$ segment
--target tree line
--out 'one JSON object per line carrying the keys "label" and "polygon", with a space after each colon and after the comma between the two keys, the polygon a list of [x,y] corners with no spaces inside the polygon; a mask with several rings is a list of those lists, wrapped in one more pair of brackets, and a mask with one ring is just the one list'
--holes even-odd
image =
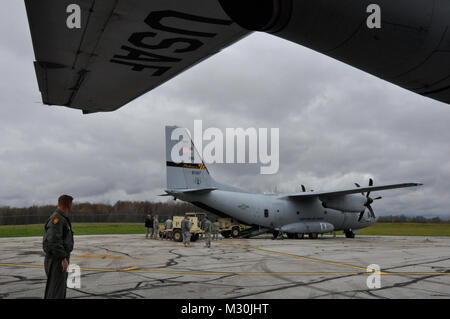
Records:
{"label": "tree line", "polygon": [[[118,201],[113,205],[94,203],[74,203],[70,217],[73,222],[143,222],[147,215],[158,215],[160,221],[164,221],[167,217],[180,216],[187,212],[205,212],[205,211],[189,203],[177,201],[159,202],[139,201],[141,202],[123,201]],[[34,206],[23,208],[0,207],[0,225],[14,225],[37,224],[43,224],[55,209],[55,206],[48,205],[42,206]],[[397,223],[403,223],[407,222],[416,223],[450,223],[450,221],[435,217],[428,218],[421,216],[412,216],[398,215],[396,216],[378,216],[378,222]],[[215,220],[217,216],[208,212],[210,219]]]}
{"label": "tree line", "polygon": [[[139,202],[123,201],[119,201],[113,205],[93,203],[74,203],[71,211],[70,218],[72,222],[144,222],[146,215],[156,215],[160,216],[160,220],[164,220],[169,217],[174,216],[181,216],[188,212],[204,212],[204,210],[198,208],[191,204],[177,201],[162,202],[151,202],[145,201]],[[0,225],[12,225],[43,224],[55,209],[55,206],[48,205],[42,206],[34,206],[23,208],[0,207]],[[212,218],[216,218],[214,214],[209,214]]]}
{"label": "tree line", "polygon": [[408,216],[402,215],[394,216],[390,215],[392,216],[379,216],[377,222],[396,223],[450,223],[450,220],[441,219],[440,217],[432,217],[428,218],[423,216]]}

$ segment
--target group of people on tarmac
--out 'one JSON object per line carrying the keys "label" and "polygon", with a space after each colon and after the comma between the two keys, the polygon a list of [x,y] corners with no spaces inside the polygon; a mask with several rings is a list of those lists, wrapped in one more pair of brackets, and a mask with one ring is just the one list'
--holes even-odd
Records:
{"label": "group of people on tarmac", "polygon": [[[160,237],[159,234],[159,226],[160,224],[158,219],[158,215],[153,216],[149,215],[146,216],[145,222],[146,234],[146,238],[154,239],[158,239]],[[169,218],[164,222],[165,229],[172,229],[173,225],[173,221]],[[172,239],[168,237],[170,236],[168,232],[164,232],[162,237],[159,239]]]}
{"label": "group of people on tarmac", "polygon": [[[205,247],[210,249],[211,245],[211,239],[216,240],[218,239],[218,230],[220,226],[217,222],[213,224],[206,215],[200,226],[204,232],[205,240]],[[146,238],[158,239],[159,235],[159,224],[158,215],[153,216],[147,215],[145,222],[146,234]],[[191,247],[191,235],[192,221],[191,223],[190,218],[187,214],[181,223],[181,230],[183,238],[183,243],[185,247]],[[164,222],[164,226],[166,230],[172,229],[173,225],[173,220],[169,218]],[[159,239],[171,239],[172,233],[170,232],[163,232],[163,236]]]}

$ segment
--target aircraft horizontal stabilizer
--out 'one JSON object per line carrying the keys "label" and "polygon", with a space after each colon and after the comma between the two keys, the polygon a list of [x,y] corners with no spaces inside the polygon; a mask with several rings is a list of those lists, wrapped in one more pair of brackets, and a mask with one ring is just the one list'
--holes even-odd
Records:
{"label": "aircraft horizontal stabilizer", "polygon": [[377,186],[358,187],[356,188],[347,189],[331,191],[318,191],[298,193],[285,195],[284,195],[279,198],[300,199],[306,199],[316,197],[332,197],[358,193],[379,191],[384,190],[401,188],[414,187],[424,185],[419,183],[403,183],[401,184],[397,184]]}

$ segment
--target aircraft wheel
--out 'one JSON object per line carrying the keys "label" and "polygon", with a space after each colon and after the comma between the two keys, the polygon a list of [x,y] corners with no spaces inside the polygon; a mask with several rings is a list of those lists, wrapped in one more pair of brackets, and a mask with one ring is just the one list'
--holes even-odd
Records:
{"label": "aircraft wheel", "polygon": [[233,227],[232,231],[231,232],[231,236],[234,238],[238,237],[240,235],[240,231],[239,227]]}
{"label": "aircraft wheel", "polygon": [[231,231],[225,231],[221,233],[224,238],[229,238],[231,235]]}
{"label": "aircraft wheel", "polygon": [[355,232],[354,234],[351,230],[347,230],[343,233],[345,233],[346,238],[355,238]]}
{"label": "aircraft wheel", "polygon": [[175,230],[172,235],[172,239],[177,242],[181,242],[183,241],[183,237],[181,231],[182,230]]}
{"label": "aircraft wheel", "polygon": [[297,239],[304,239],[304,233],[298,233],[297,235]]}
{"label": "aircraft wheel", "polygon": [[312,239],[317,239],[318,238],[318,234],[316,233],[309,233],[309,238]]}
{"label": "aircraft wheel", "polygon": [[279,234],[279,231],[273,231],[273,237],[272,238],[273,240],[278,238]]}

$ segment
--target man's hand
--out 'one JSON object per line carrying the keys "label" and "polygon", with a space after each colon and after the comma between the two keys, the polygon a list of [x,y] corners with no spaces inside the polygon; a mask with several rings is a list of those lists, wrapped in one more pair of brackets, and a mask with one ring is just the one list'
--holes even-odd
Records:
{"label": "man's hand", "polygon": [[62,261],[62,271],[63,273],[67,271],[69,264],[66,258],[65,257]]}

